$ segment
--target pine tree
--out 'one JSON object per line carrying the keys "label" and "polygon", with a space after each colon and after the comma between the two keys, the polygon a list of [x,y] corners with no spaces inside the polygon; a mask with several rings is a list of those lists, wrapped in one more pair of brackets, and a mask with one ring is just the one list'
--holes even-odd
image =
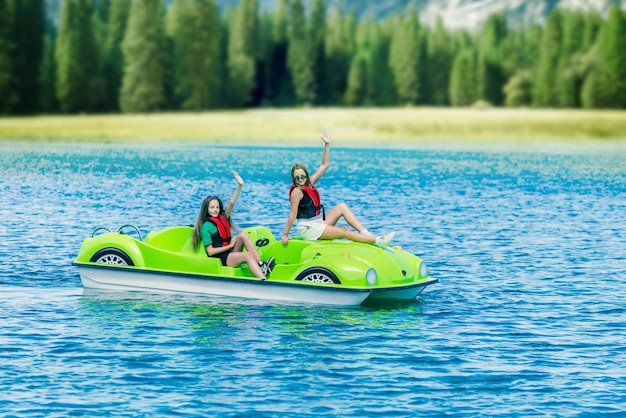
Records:
{"label": "pine tree", "polygon": [[310,64],[311,50],[311,43],[307,36],[305,15],[302,0],[291,0],[289,18],[289,35],[288,58],[288,64],[292,79],[296,98],[298,104],[311,105],[315,102],[315,79],[313,70]]}
{"label": "pine tree", "polygon": [[40,103],[39,108],[46,113],[56,112],[58,109],[58,102],[56,98],[56,89],[55,80],[56,76],[55,55],[54,33],[50,30],[51,33],[47,33],[44,38],[44,50],[39,79],[40,91]]}
{"label": "pine tree", "polygon": [[508,107],[512,107],[529,106],[532,102],[532,78],[529,70],[521,70],[510,78],[504,88],[505,98],[505,105]]}
{"label": "pine tree", "polygon": [[579,99],[582,83],[582,75],[579,70],[580,66],[576,65],[578,55],[582,43],[584,20],[582,13],[579,11],[563,11],[563,35],[556,75],[558,84],[559,104],[563,107],[580,107]]}
{"label": "pine tree", "polygon": [[253,101],[252,93],[256,87],[257,67],[256,59],[258,32],[257,0],[242,0],[239,4],[232,22],[228,44],[228,55],[227,64],[229,92],[232,105],[236,107],[249,106]]}
{"label": "pine tree", "polygon": [[353,57],[356,52],[356,35],[359,22],[358,18],[354,9],[353,9],[345,16],[344,23],[342,30],[344,31],[343,36],[346,42],[346,50],[349,57]]}
{"label": "pine tree", "polygon": [[216,90],[219,78],[218,62],[219,58],[219,18],[215,0],[174,0],[168,14],[168,33],[173,43],[173,80],[175,100],[174,107],[189,110],[207,109],[217,104]]}
{"label": "pine tree", "polygon": [[590,11],[586,16],[581,49],[586,52],[580,58],[578,62],[580,69],[579,73],[582,74],[583,81],[580,96],[581,105],[586,108],[592,108],[596,106],[594,97],[596,77],[594,69],[597,64],[597,50],[596,46],[598,34],[603,24],[603,19],[597,11]]}
{"label": "pine tree", "polygon": [[369,73],[371,65],[371,49],[369,32],[371,25],[366,21],[361,21],[357,27],[355,39],[355,50],[349,70],[348,75],[348,82],[344,97],[344,102],[350,106],[359,106],[364,105],[369,95],[368,89],[369,85]]}
{"label": "pine tree", "polygon": [[544,29],[539,52],[539,60],[536,66],[536,71],[533,78],[533,104],[537,106],[549,107],[559,105],[559,97],[557,87],[557,67],[560,51],[562,39],[562,12],[558,9],[554,9],[549,15]]}
{"label": "pine tree", "polygon": [[361,22],[357,28],[356,49],[348,77],[348,86],[345,98],[350,102],[350,94],[354,97],[355,87],[358,92],[362,85],[363,91],[355,97],[360,97],[358,105],[375,106],[389,105],[396,102],[394,91],[393,76],[389,64],[389,50],[391,35],[386,21],[381,24],[373,20],[366,20]]}
{"label": "pine tree", "polygon": [[197,39],[199,55],[199,73],[198,77],[201,81],[199,83],[199,101],[201,104],[201,108],[211,108],[219,106],[219,86],[222,80],[222,71],[220,67],[220,20],[218,8],[215,0],[199,0],[198,7],[198,12],[199,26]]}
{"label": "pine tree", "polygon": [[473,39],[471,34],[465,29],[461,29],[453,34],[452,39],[453,50],[456,57],[456,54],[467,49],[475,47]]}
{"label": "pine tree", "polygon": [[542,27],[536,24],[529,27],[521,27],[514,31],[508,31],[507,35],[500,45],[500,49],[501,65],[505,78],[509,78],[524,70],[528,70],[534,67],[539,46],[542,34]]}
{"label": "pine tree", "polygon": [[509,31],[507,35],[500,45],[500,52],[502,69],[508,81],[503,88],[504,96],[504,104],[508,107],[530,106],[532,103],[532,69],[535,65],[536,57],[542,34],[542,27],[537,24],[526,27],[521,27],[514,31]]}
{"label": "pine tree", "polygon": [[268,42],[264,73],[265,97],[269,105],[278,106],[285,106],[292,105],[295,99],[293,93],[290,73],[287,67],[288,33],[288,25],[287,21],[288,11],[288,7],[287,0],[279,0],[276,8],[270,18],[270,22],[269,26],[271,31],[268,35]]}
{"label": "pine tree", "polygon": [[197,67],[196,63],[200,56],[196,39],[200,24],[196,18],[197,13],[195,0],[174,0],[169,11],[168,22],[170,23],[168,33],[173,42],[173,60],[175,107],[181,107],[185,109],[199,109],[203,105],[198,100],[198,92]]}
{"label": "pine tree", "polygon": [[220,23],[219,48],[219,78],[221,81],[217,89],[218,92],[219,102],[217,106],[221,108],[227,108],[232,106],[229,94],[230,92],[228,68],[227,64],[228,60],[228,48],[230,36],[230,32],[236,11],[231,7],[227,7],[221,15]]}
{"label": "pine tree", "polygon": [[501,43],[506,37],[508,30],[505,17],[502,14],[490,15],[483,27],[479,43],[479,57],[477,74],[478,78],[478,98],[495,105],[500,105],[503,101],[503,87],[505,82],[505,78],[501,63],[500,48]]}
{"label": "pine tree", "polygon": [[445,105],[449,103],[449,98],[448,91],[453,57],[452,52],[452,43],[449,35],[443,25],[442,19],[438,17],[434,29],[427,35],[427,75],[428,85],[426,91],[427,102],[436,105]]}
{"label": "pine tree", "polygon": [[503,72],[506,78],[510,78],[514,74],[521,68],[522,68],[525,36],[525,28],[521,27],[517,30],[513,30],[509,31],[506,37],[502,41],[500,46],[501,54],[501,64]]}
{"label": "pine tree", "polygon": [[111,9],[111,2],[115,0],[98,0],[95,5],[96,7],[95,9],[96,15],[99,20],[99,21],[104,23],[108,21],[109,19],[109,12]]}
{"label": "pine tree", "polygon": [[78,47],[76,39],[77,35],[75,30],[77,17],[77,5],[75,1],[71,0],[64,0],[61,7],[61,12],[55,50],[56,74],[56,93],[61,112],[71,113],[79,111],[81,107],[81,88],[85,88],[80,83],[82,75],[80,65],[76,59]]}
{"label": "pine tree", "polygon": [[196,31],[195,20],[192,20],[195,15],[195,0],[172,0],[169,8],[166,13],[165,20],[165,27],[166,41],[171,48],[172,57],[171,66],[167,72],[168,83],[173,87],[174,97],[171,104],[176,109],[180,108],[182,102],[188,93],[190,83],[186,78],[185,70],[194,64],[196,56],[193,52],[193,48],[191,44]]}
{"label": "pine tree", "polygon": [[12,107],[14,113],[31,114],[39,110],[40,93],[39,88],[39,72],[43,55],[43,44],[45,29],[45,5],[44,0],[9,0],[9,15],[12,19],[11,30],[11,64],[13,72],[13,82],[15,87],[16,101]]}
{"label": "pine tree", "polygon": [[57,66],[56,79],[56,89],[61,111],[69,113],[96,111],[102,100],[103,94],[103,86],[102,81],[99,77],[99,55],[92,24],[92,18],[94,10],[92,0],[65,0],[62,7],[60,24],[57,39],[55,57]]}
{"label": "pine tree", "polygon": [[589,51],[593,46],[595,44],[598,33],[603,23],[603,19],[597,10],[592,9],[585,15],[585,19],[583,32],[583,36],[581,48],[582,51]]}
{"label": "pine tree", "polygon": [[14,46],[11,35],[12,31],[13,10],[10,9],[7,0],[0,0],[0,114],[6,114],[11,112],[18,99],[15,87],[12,58]]}
{"label": "pine tree", "polygon": [[122,50],[124,58],[124,70],[120,98],[120,108],[124,113],[137,112],[147,112],[161,109],[165,102],[164,89],[166,57],[164,56],[165,44],[165,39],[163,19],[164,12],[162,0],[132,0],[127,27],[122,44]]}
{"label": "pine tree", "polygon": [[395,92],[393,74],[389,64],[389,58],[392,30],[390,27],[391,21],[387,20],[379,24],[371,23],[369,34],[370,55],[368,71],[368,78],[367,95],[365,105],[386,106],[397,103],[397,99]]}
{"label": "pine tree", "polygon": [[538,24],[532,24],[526,31],[523,46],[522,68],[528,69],[536,67],[539,60],[539,56],[538,52],[540,51],[544,31],[542,26]]}
{"label": "pine tree", "polygon": [[96,39],[96,35],[94,27],[94,9],[93,0],[77,0],[77,18],[75,22],[76,28],[76,40],[77,46],[75,59],[80,63],[80,88],[81,92],[80,97],[80,111],[91,112],[100,108],[102,104],[104,96],[104,89],[103,80],[101,77],[100,58],[101,54]]}
{"label": "pine tree", "polygon": [[105,89],[106,95],[104,99],[105,109],[110,110],[119,110],[119,98],[122,81],[124,64],[121,45],[125,34],[128,18],[131,0],[110,0],[107,16],[104,45],[103,62],[105,81]]}
{"label": "pine tree", "polygon": [[93,0],[95,6],[91,19],[91,24],[95,42],[95,46],[97,54],[97,76],[96,80],[100,89],[100,96],[98,104],[98,111],[110,110],[107,104],[107,83],[105,71],[105,55],[107,32],[108,11],[110,7],[110,0]]}
{"label": "pine tree", "polygon": [[326,12],[323,0],[314,0],[308,25],[308,38],[310,39],[311,53],[310,61],[314,78],[314,82],[312,87],[313,91],[313,102],[317,104],[320,103],[327,103],[328,99],[325,94],[326,89],[324,76],[325,74],[325,47],[326,25]]}
{"label": "pine tree", "polygon": [[419,23],[418,14],[412,11],[399,21],[393,35],[390,54],[390,66],[394,75],[394,80],[399,100],[404,104],[417,104],[421,97],[421,93],[422,87],[420,83],[420,42]]}
{"label": "pine tree", "polygon": [[583,100],[585,107],[604,108],[616,108],[621,109],[626,108],[626,57],[624,53],[626,49],[626,18],[618,5],[614,4],[610,9],[607,19],[598,35],[596,55],[596,64],[585,83],[583,95]]}
{"label": "pine tree", "polygon": [[466,48],[458,53],[455,59],[452,67],[450,83],[450,101],[453,106],[468,106],[472,104],[478,99],[477,76],[477,59],[476,52],[470,48]]}
{"label": "pine tree", "polygon": [[359,106],[364,104],[367,97],[368,75],[368,70],[370,57],[369,56],[368,51],[364,50],[357,53],[353,58],[348,77],[348,83],[345,95],[345,103],[350,106]]}
{"label": "pine tree", "polygon": [[343,101],[343,95],[346,90],[347,85],[347,81],[350,65],[350,55],[345,18],[339,10],[333,10],[330,15],[326,38],[325,80],[325,95],[327,103],[336,104],[341,104]]}

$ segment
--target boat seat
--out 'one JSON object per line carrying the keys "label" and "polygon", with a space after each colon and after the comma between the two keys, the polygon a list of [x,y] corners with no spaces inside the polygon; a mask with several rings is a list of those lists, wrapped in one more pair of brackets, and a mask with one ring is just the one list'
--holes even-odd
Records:
{"label": "boat seat", "polygon": [[193,229],[187,226],[176,226],[160,231],[156,233],[152,232],[149,233],[145,240],[146,244],[172,252],[181,252],[190,240]]}
{"label": "boat seat", "polygon": [[256,245],[259,252],[261,254],[268,248],[273,244],[277,242],[271,231],[266,227],[260,226],[258,227],[245,228],[244,230],[249,236],[254,244]]}
{"label": "boat seat", "polygon": [[193,230],[191,230],[189,234],[188,238],[185,242],[180,251],[182,253],[192,254],[200,256],[207,257],[207,255],[202,242],[200,242],[198,246],[194,250],[193,243]]}

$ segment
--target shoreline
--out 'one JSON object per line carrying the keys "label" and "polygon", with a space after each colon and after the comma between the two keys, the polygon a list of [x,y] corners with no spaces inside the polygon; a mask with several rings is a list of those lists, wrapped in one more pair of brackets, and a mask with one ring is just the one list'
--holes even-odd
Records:
{"label": "shoreline", "polygon": [[626,111],[568,110],[555,109],[451,108],[434,108],[406,107],[402,108],[315,108],[293,109],[253,109],[252,110],[174,113],[89,115],[55,115],[12,117],[0,117],[0,141],[83,142],[197,142],[217,145],[316,146],[322,128],[330,129],[338,146],[353,147],[385,147],[404,148],[448,146],[472,147],[479,145],[541,146],[548,144],[584,144],[591,143],[606,146],[626,147]]}

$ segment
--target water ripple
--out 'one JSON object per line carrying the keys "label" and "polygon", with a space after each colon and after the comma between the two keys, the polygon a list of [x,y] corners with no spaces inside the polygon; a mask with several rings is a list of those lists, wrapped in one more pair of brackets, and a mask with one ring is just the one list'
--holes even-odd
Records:
{"label": "water ripple", "polygon": [[458,416],[620,416],[626,408],[626,368],[624,261],[626,257],[626,233],[621,215],[626,211],[626,154],[595,151],[550,153],[334,149],[331,168],[318,185],[328,207],[345,200],[372,231],[397,230],[396,244],[427,259],[432,274],[441,280],[414,302],[355,308],[327,307],[220,298],[85,291],[71,262],[84,238],[97,226],[116,228],[125,223],[136,223],[144,233],[172,225],[193,223],[201,198],[211,192],[227,196],[234,191],[233,168],[247,181],[232,217],[239,226],[263,223],[279,236],[287,214],[288,166],[300,159],[312,168],[319,163],[320,149],[202,146],[194,144],[79,145],[2,143],[0,147],[0,306],[1,328],[0,416],[71,416],[379,416],[451,415]]}

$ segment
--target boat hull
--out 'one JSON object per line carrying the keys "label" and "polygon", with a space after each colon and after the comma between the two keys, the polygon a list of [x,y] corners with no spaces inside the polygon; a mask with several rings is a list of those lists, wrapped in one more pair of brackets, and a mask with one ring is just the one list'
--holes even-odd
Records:
{"label": "boat hull", "polygon": [[288,283],[215,276],[204,276],[192,274],[180,274],[142,269],[111,267],[104,265],[89,265],[74,263],[77,267],[84,288],[129,291],[143,291],[155,293],[176,293],[199,294],[282,301],[347,306],[357,306],[370,299],[375,301],[404,300],[414,299],[426,286],[435,282],[434,280],[398,289],[361,289],[330,287],[301,283]]}

